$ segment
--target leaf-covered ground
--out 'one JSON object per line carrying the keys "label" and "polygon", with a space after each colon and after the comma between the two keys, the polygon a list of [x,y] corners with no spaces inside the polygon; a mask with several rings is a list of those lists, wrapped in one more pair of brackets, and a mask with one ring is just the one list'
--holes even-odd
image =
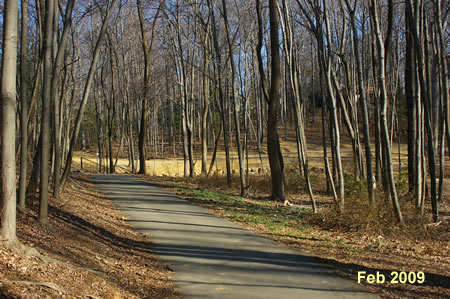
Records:
{"label": "leaf-covered ground", "polygon": [[[348,225],[344,226],[333,219],[322,219],[337,216],[329,212],[332,201],[328,198],[316,195],[319,207],[319,214],[313,216],[311,210],[306,204],[308,199],[305,195],[294,197],[291,193],[290,200],[296,204],[291,208],[263,197],[255,196],[251,199],[236,196],[238,191],[226,187],[225,183],[215,187],[209,184],[207,190],[201,179],[178,179],[166,177],[150,178],[150,181],[197,204],[206,208],[216,215],[226,218],[242,226],[277,242],[281,245],[295,248],[308,255],[316,257],[320,262],[330,265],[341,275],[357,281],[358,271],[364,271],[368,274],[384,274],[387,282],[380,284],[364,283],[368,288],[384,297],[392,298],[447,298],[450,293],[450,233],[449,218],[447,214],[448,204],[441,205],[444,211],[440,225],[408,224],[406,229],[397,228],[387,214],[379,216],[389,218],[380,220],[379,226],[391,224],[393,229],[378,227],[370,228]],[[401,272],[424,272],[425,280],[423,284],[391,283],[391,276],[392,271]],[[359,211],[342,221],[350,221],[359,216],[366,217],[366,211]],[[349,200],[348,205],[353,204]],[[332,226],[336,221],[336,227]],[[406,231],[413,229],[418,231]]]}
{"label": "leaf-covered ground", "polygon": [[0,247],[0,298],[14,296],[23,298],[180,298],[172,281],[170,270],[162,263],[152,250],[152,242],[145,236],[134,232],[110,201],[96,190],[86,177],[78,176],[69,181],[59,201],[51,199],[49,210],[49,225],[46,229],[38,225],[36,219],[37,203],[31,204],[27,211],[18,213],[18,237],[23,244],[37,249],[39,255],[22,254],[16,251]]}

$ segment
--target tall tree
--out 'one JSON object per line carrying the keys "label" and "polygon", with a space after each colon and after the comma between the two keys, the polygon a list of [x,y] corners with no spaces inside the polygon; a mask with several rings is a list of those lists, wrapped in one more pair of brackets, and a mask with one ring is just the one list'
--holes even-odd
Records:
{"label": "tall tree", "polygon": [[272,199],[281,201],[286,203],[285,190],[285,178],[283,157],[280,146],[279,138],[277,130],[278,122],[278,116],[280,109],[280,92],[281,78],[280,61],[279,24],[279,19],[277,7],[277,0],[269,0],[270,35],[271,61],[271,83],[269,97],[267,127],[267,142],[269,163],[271,172],[272,190]]}
{"label": "tall tree", "polygon": [[53,34],[54,6],[54,0],[45,0],[45,13],[43,39],[43,53],[44,73],[43,71],[44,78],[43,82],[42,103],[41,134],[40,177],[39,208],[38,220],[41,225],[46,225],[48,221],[48,203],[49,181],[49,168],[50,146],[50,107],[51,101],[50,97],[52,76],[52,67],[53,63],[52,58]]}
{"label": "tall tree", "polygon": [[161,1],[159,5],[156,13],[153,20],[151,31],[150,46],[148,43],[146,35],[143,13],[142,12],[142,5],[140,0],[136,0],[137,5],[140,28],[142,44],[142,48],[144,53],[144,93],[142,97],[141,115],[141,119],[140,123],[138,144],[139,152],[139,160],[140,164],[139,173],[142,174],[146,174],[146,156],[145,147],[146,125],[146,121],[148,117],[149,110],[147,106],[147,102],[149,95],[150,83],[150,58],[153,46],[155,31],[155,24],[164,1]]}
{"label": "tall tree", "polygon": [[[387,186],[390,194],[395,214],[399,222],[403,224],[403,217],[401,212],[396,188],[394,178],[392,162],[391,143],[389,137],[387,122],[387,103],[388,99],[386,81],[386,54],[389,50],[390,43],[390,39],[383,40],[380,25],[381,20],[379,16],[379,6],[377,0],[370,0],[370,9],[372,28],[377,49],[377,55],[376,59],[379,72],[378,77],[380,92],[380,98],[381,108],[380,113],[381,135],[383,151],[383,155]],[[389,30],[387,35],[389,38]],[[389,5],[393,5],[391,2]]]}
{"label": "tall tree", "polygon": [[75,125],[70,143],[69,150],[67,156],[65,167],[62,177],[61,181],[61,185],[63,188],[69,176],[71,170],[72,160],[81,125],[81,123],[89,96],[92,83],[97,66],[98,63],[101,45],[105,36],[109,20],[117,4],[118,0],[113,0],[108,9],[106,14],[103,19],[101,27],[94,49],[93,57],[90,65],[88,75],[85,84],[78,112],[76,118]]}
{"label": "tall tree", "polygon": [[21,0],[21,28],[20,63],[20,102],[21,106],[20,117],[20,127],[21,145],[20,164],[19,187],[18,206],[20,209],[24,209],[26,204],[26,183],[28,163],[28,101],[26,77],[27,69],[28,37],[28,0]]}
{"label": "tall tree", "polygon": [[17,242],[16,229],[16,169],[15,148],[16,126],[16,74],[17,70],[16,61],[17,57],[18,31],[18,0],[5,0],[3,32],[2,69],[0,81],[1,81],[1,133],[0,137],[1,149],[0,159],[1,177],[2,181],[1,186],[1,205],[0,214],[1,218],[0,237],[0,242],[9,247],[16,246]]}
{"label": "tall tree", "polygon": [[356,18],[355,14],[358,1],[356,0],[352,6],[349,0],[345,0],[346,5],[350,15],[351,23],[353,34],[353,46],[355,54],[355,58],[357,66],[358,84],[360,100],[362,108],[363,118],[363,128],[366,160],[367,180],[369,199],[372,205],[374,202],[374,180],[372,168],[372,157],[370,141],[369,119],[368,112],[365,86],[364,82],[363,73],[362,58],[360,52],[360,46],[358,38],[358,31],[356,25]]}
{"label": "tall tree", "polygon": [[[430,103],[429,94],[429,81],[426,73],[428,73],[424,68],[424,64],[426,63],[426,59],[424,51],[428,46],[426,42],[419,32],[419,23],[426,23],[426,18],[422,1],[417,1],[413,4],[412,0],[409,0],[409,5],[414,9],[409,13],[413,13],[413,16],[410,16],[414,23],[413,30],[414,46],[417,64],[420,87],[420,95],[424,109],[424,114],[425,126],[427,137],[428,162],[430,170],[431,200],[432,206],[433,220],[438,223],[439,219],[437,201],[436,169],[434,139],[432,124]],[[423,34],[427,35],[427,30],[423,29]]]}
{"label": "tall tree", "polygon": [[229,59],[231,70],[231,88],[232,90],[231,95],[233,103],[233,110],[235,129],[236,144],[236,148],[238,153],[238,157],[240,174],[241,190],[240,195],[244,197],[247,196],[247,189],[244,170],[244,161],[243,152],[241,144],[240,124],[240,120],[239,115],[237,109],[237,98],[235,86],[236,74],[236,68],[233,56],[233,46],[231,38],[230,26],[228,20],[228,16],[227,9],[226,0],[222,0],[223,14],[227,42],[229,54]]}
{"label": "tall tree", "polygon": [[[59,42],[57,51],[53,67],[53,73],[51,83],[51,89],[50,94],[53,112],[53,133],[54,167],[54,172],[53,176],[54,182],[53,197],[58,198],[59,197],[61,174],[61,126],[60,121],[61,115],[58,91],[61,73],[62,63],[63,65],[65,53],[69,38],[69,35],[72,23],[72,13],[75,1],[76,0],[68,0],[63,20],[64,24],[62,36]],[[55,10],[54,15],[55,22],[57,22],[58,13]],[[58,43],[55,39],[54,44]]]}
{"label": "tall tree", "polygon": [[412,30],[413,23],[411,11],[412,9],[410,1],[405,1],[405,18],[406,40],[405,67],[405,92],[407,103],[408,136],[408,175],[409,191],[413,193],[416,180],[416,172],[415,168],[416,162],[415,144],[416,140],[416,134],[415,91],[415,71],[414,40]]}

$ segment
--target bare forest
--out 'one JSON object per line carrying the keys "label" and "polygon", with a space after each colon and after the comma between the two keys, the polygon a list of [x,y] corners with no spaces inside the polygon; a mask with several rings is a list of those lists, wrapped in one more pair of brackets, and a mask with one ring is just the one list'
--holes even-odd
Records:
{"label": "bare forest", "polygon": [[362,229],[377,226],[375,236],[390,230],[422,232],[437,229],[448,242],[450,178],[449,57],[448,1],[414,0],[245,0],[4,0],[1,5],[1,87],[0,166],[1,172],[0,243],[9,248],[22,248],[16,223],[19,216],[32,209],[39,227],[48,227],[53,201],[57,202],[71,183],[71,177],[86,173],[124,173],[217,190],[253,200],[264,198],[287,210],[300,206],[309,211],[315,225]]}

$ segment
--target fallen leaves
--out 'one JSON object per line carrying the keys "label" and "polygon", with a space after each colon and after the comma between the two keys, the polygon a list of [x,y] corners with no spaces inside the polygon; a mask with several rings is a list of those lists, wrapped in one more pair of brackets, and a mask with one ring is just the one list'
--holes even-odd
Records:
{"label": "fallen leaves", "polygon": [[4,295],[39,298],[72,298],[76,297],[91,298],[140,298],[144,297],[165,298],[179,298],[167,270],[152,251],[152,245],[147,236],[136,233],[123,221],[125,217],[115,209],[112,203],[103,195],[95,191],[95,186],[89,183],[88,177],[76,176],[66,187],[59,200],[50,199],[50,207],[49,227],[45,228],[39,226],[36,222],[37,203],[33,203],[25,213],[18,213],[18,235],[21,242],[38,250],[42,258],[0,247],[0,297]]}

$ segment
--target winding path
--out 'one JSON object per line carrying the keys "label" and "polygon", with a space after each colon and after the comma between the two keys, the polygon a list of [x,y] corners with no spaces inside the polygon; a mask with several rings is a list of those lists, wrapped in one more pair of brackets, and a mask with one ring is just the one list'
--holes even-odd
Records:
{"label": "winding path", "polygon": [[156,251],[174,272],[174,280],[182,295],[189,298],[328,298],[362,298],[375,296],[353,282],[335,275],[330,269],[317,263],[313,258],[305,256],[294,250],[278,246],[275,242],[266,239],[211,214],[206,210],[176,196],[166,192],[137,177],[122,175],[92,175],[93,180],[98,186],[128,218],[128,222],[139,232],[149,234],[155,245]]}

